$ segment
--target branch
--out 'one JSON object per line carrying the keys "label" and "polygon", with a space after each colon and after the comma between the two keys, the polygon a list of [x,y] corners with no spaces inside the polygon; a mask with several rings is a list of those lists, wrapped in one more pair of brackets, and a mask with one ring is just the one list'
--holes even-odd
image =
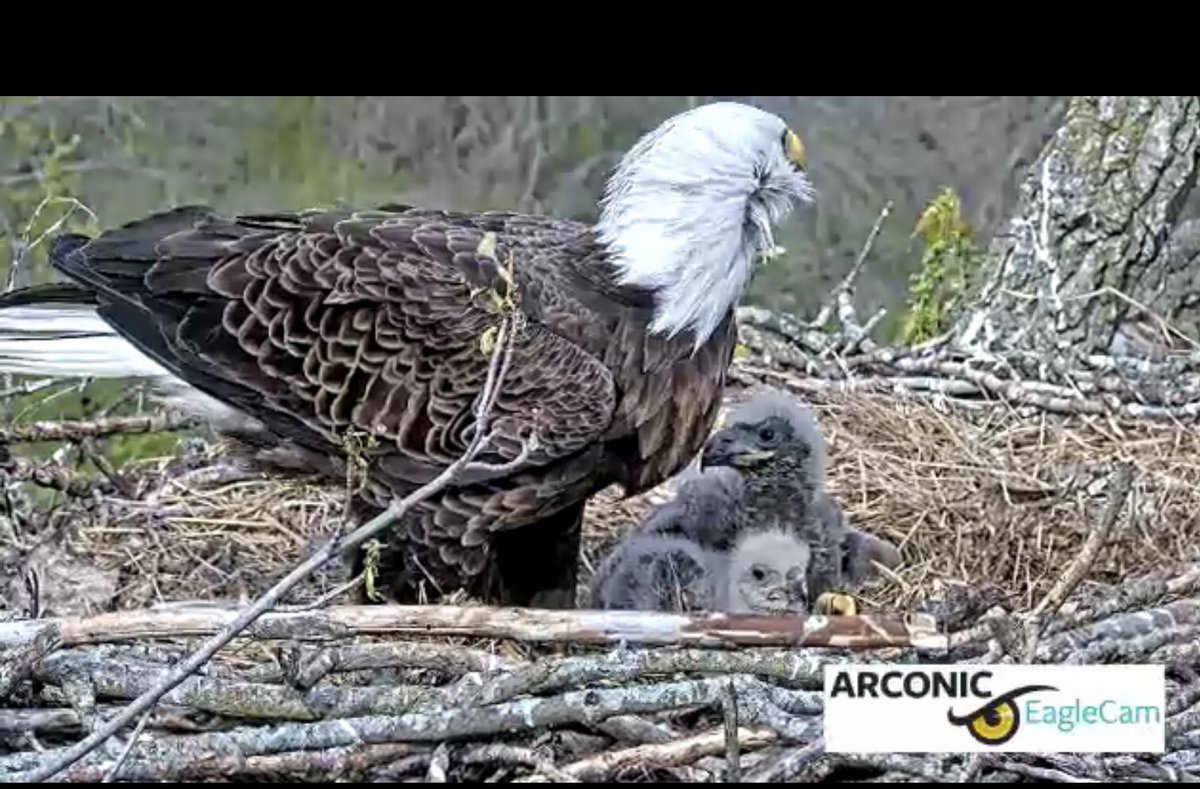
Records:
{"label": "branch", "polygon": [[[245,611],[212,605],[166,611],[133,611],[47,620],[59,624],[64,647],[144,639],[200,636],[227,631],[257,638],[309,641],[328,641],[372,634],[473,637],[553,644],[688,646],[708,648],[733,646],[871,648],[902,647],[935,650],[948,646],[932,617],[925,615],[868,614],[853,616],[768,616],[721,614],[684,614],[632,611],[556,610],[437,605],[384,605],[338,606],[322,610],[259,614],[259,603]],[[32,622],[0,622],[0,644],[26,644],[34,629]]]}
{"label": "branch", "polygon": [[[623,769],[635,767],[641,770],[689,765],[704,757],[722,754],[726,750],[727,736],[725,731],[721,730],[681,739],[668,743],[643,745],[604,753],[574,762],[561,768],[562,772],[582,781],[595,782],[606,782]],[[771,730],[739,728],[736,732],[738,745],[744,749],[759,748],[776,742],[779,738]],[[531,778],[521,782],[538,782],[540,776]]]}
{"label": "branch", "polygon": [[856,281],[873,247],[885,221],[893,209],[895,203],[889,200],[882,209],[871,230],[853,265],[842,281],[831,293],[828,300],[812,323],[810,328],[819,329],[826,324],[835,307],[843,330],[861,330],[857,322],[856,312],[852,299]]}
{"label": "branch", "polygon": [[120,434],[138,434],[184,430],[196,427],[199,423],[194,418],[177,415],[155,415],[134,417],[113,417],[95,420],[40,422],[0,428],[0,444],[54,442],[70,441],[78,442],[88,438],[102,438]]}

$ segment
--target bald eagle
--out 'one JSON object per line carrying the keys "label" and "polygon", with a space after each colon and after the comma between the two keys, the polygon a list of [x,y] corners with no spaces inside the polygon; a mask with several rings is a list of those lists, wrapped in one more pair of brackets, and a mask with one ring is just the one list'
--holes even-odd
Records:
{"label": "bald eagle", "polygon": [[511,212],[466,213],[402,205],[367,211],[323,210],[229,217],[202,206],[183,206],[148,216],[94,237],[64,234],[51,245],[52,265],[66,282],[19,291],[0,299],[0,373],[151,378],[164,398],[197,410],[215,427],[295,449],[332,473],[353,430],[370,436],[367,482],[353,501],[364,519],[431,480],[463,453],[473,434],[475,406],[490,362],[480,340],[499,320],[487,294],[508,292],[509,272],[525,317],[495,410],[495,438],[476,460],[498,466],[519,457],[525,438],[537,434],[537,449],[517,468],[458,480],[398,523],[380,564],[380,580],[394,600],[410,600],[421,582],[511,605],[573,606],[581,524],[587,498],[616,482],[631,496],[666,480],[697,454],[714,422],[736,340],[735,307],[760,257],[774,246],[773,231],[796,204],[813,200],[802,142],[781,118],[750,106],[727,102],[704,105],[670,118],[638,141],[610,175],[596,224]]}

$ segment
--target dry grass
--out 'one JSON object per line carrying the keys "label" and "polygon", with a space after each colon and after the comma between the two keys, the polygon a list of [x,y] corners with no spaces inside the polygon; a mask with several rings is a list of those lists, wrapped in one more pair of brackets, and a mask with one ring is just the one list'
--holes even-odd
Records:
{"label": "dry grass", "polygon": [[1027,610],[1035,606],[1075,557],[1105,508],[1109,475],[1116,460],[1129,460],[1136,469],[1131,508],[1118,523],[1114,543],[1091,569],[1088,580],[1110,583],[1195,556],[1194,546],[1200,533],[1200,435],[1193,429],[1113,422],[1094,418],[1055,419],[1040,413],[1024,416],[1005,408],[970,414],[943,411],[929,404],[874,397],[859,397],[824,403],[817,411],[830,443],[830,487],[843,503],[850,518],[862,528],[890,539],[900,547],[905,560],[893,579],[874,585],[867,601],[882,608],[904,608],[929,591],[934,581],[994,582],[1008,592],[1013,610]]}
{"label": "dry grass", "polygon": [[[904,561],[897,571],[868,585],[862,599],[871,609],[907,610],[944,582],[996,583],[1008,594],[1011,610],[1031,610],[1067,568],[1100,518],[1107,501],[1109,476],[1116,460],[1130,460],[1136,469],[1131,503],[1118,522],[1114,541],[1091,569],[1084,582],[1112,584],[1128,577],[1183,564],[1197,557],[1200,540],[1200,433],[1192,427],[1114,421],[1092,417],[1063,418],[998,406],[984,410],[949,409],[924,401],[865,395],[809,396],[829,446],[829,486],[856,527],[887,538],[901,548]],[[612,495],[599,496],[593,506],[587,560],[593,564],[630,524],[667,492],[661,489],[624,503]]]}
{"label": "dry grass", "polygon": [[[868,395],[808,395],[829,443],[829,487],[858,527],[892,540],[903,551],[903,565],[863,590],[862,601],[869,609],[908,610],[943,582],[996,583],[1007,593],[1013,611],[1034,607],[1075,556],[1106,505],[1108,475],[1115,460],[1128,459],[1136,468],[1132,502],[1118,522],[1114,543],[1091,568],[1085,582],[1110,583],[1196,558],[1200,525],[1200,435],[1194,429],[1081,417],[1067,419],[999,407],[973,410],[943,408],[929,402]],[[128,473],[140,475],[138,500],[107,499],[99,505],[75,504],[49,521],[66,539],[24,534],[24,551],[9,551],[9,562],[41,569],[43,606],[50,613],[89,613],[104,609],[136,608],[172,600],[249,600],[267,588],[341,526],[342,491],[301,481],[258,478],[212,482],[223,456],[214,450],[192,471],[180,476],[165,459]],[[605,552],[657,502],[670,495],[669,483],[642,496],[621,501],[615,489],[604,492],[589,505],[580,592]],[[293,604],[313,600],[346,581],[346,567],[335,563],[309,581],[292,599]],[[19,571],[11,574],[10,592],[18,592]]]}

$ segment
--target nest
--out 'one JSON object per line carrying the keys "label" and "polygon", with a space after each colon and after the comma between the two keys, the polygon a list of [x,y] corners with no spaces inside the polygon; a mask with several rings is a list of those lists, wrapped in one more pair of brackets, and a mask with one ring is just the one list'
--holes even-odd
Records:
{"label": "nest", "polygon": [[[253,630],[168,694],[142,722],[142,740],[109,746],[65,773],[72,781],[101,779],[120,762],[123,779],[624,780],[708,781],[740,776],[759,781],[928,777],[962,780],[989,771],[1003,778],[1094,775],[1160,778],[1187,764],[1138,761],[1006,760],[822,755],[816,735],[823,665],[841,660],[919,660],[911,648],[863,654],[838,649],[713,651],[667,648],[610,653],[566,636],[534,640],[473,634],[453,623],[388,625],[393,631],[435,633],[432,637],[381,638],[358,619],[315,618]],[[1001,405],[975,409],[872,393],[816,391],[796,374],[779,369],[765,383],[801,391],[814,408],[828,443],[829,487],[855,525],[899,545],[904,563],[859,591],[864,610],[892,614],[938,610],[970,632],[944,658],[979,660],[1002,644],[1013,619],[1045,600],[1104,520],[1117,460],[1132,466],[1132,490],[1074,599],[1036,648],[1038,660],[1067,660],[1081,630],[1122,631],[1124,641],[1094,637],[1112,654],[1182,666],[1195,660],[1185,643],[1131,630],[1125,616],[1196,595],[1200,496],[1200,435],[1190,427],[1091,415],[1059,416]],[[148,689],[196,645],[195,635],[217,631],[227,604],[244,604],[267,589],[343,528],[344,491],[301,479],[276,480],[245,470],[218,446],[199,449],[193,439],[179,456],[123,469],[119,487],[126,495],[78,493],[97,483],[57,480],[78,495],[61,506],[11,521],[4,549],[11,620],[35,611],[56,630],[28,630],[18,671],[0,722],[10,755],[0,757],[0,773],[25,771],[45,762],[31,742],[54,754]],[[609,489],[592,500],[586,517],[581,592],[606,551],[672,489],[668,484],[630,500]],[[1200,687],[1184,673],[1171,676],[1173,750],[1188,749],[1200,731],[1194,708]],[[334,561],[285,598],[290,606],[327,605],[348,580],[347,568]],[[729,399],[740,399],[765,382],[743,372]],[[137,620],[138,613],[154,606],[166,619]],[[177,601],[206,601],[207,608],[171,608]]]}
{"label": "nest", "polygon": [[[880,395],[807,395],[829,444],[829,487],[857,527],[888,539],[901,548],[904,564],[863,589],[863,604],[874,610],[906,611],[948,583],[998,586],[1012,611],[1028,610],[1046,594],[1097,525],[1107,500],[1109,478],[1115,460],[1129,461],[1135,470],[1131,503],[1103,555],[1090,570],[1088,582],[1115,583],[1146,568],[1171,566],[1196,558],[1200,536],[1200,432],[1150,422],[1085,416],[1064,418],[1000,408],[979,412]],[[169,458],[127,470],[138,498],[75,501],[47,520],[66,540],[28,538],[24,563],[45,573],[43,610],[53,615],[137,608],[178,599],[247,600],[267,588],[341,528],[345,498],[341,489],[303,480],[268,478],[241,468],[217,446],[183,463]],[[581,590],[605,553],[658,503],[673,495],[671,481],[640,496],[624,499],[616,487],[593,498],[586,515]],[[298,597],[313,600],[349,580],[337,562],[316,575]],[[81,598],[71,579],[87,572],[94,588]],[[753,389],[732,388],[730,401],[747,397]]]}

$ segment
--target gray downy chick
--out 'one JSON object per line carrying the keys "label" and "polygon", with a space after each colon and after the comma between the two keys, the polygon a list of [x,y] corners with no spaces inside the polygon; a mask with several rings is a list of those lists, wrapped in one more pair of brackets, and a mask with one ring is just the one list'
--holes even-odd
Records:
{"label": "gray downy chick", "polygon": [[711,611],[719,609],[724,588],[724,558],[684,538],[638,534],[619,545],[610,553],[597,571],[590,588],[592,607],[600,609],[662,611],[682,613],[689,612]]}
{"label": "gray downy chick", "polygon": [[898,564],[901,556],[891,543],[848,526],[841,508],[824,487],[826,455],[824,441],[811,411],[790,394],[768,389],[733,408],[724,426],[710,437],[702,452],[701,465],[705,471],[720,468],[736,469],[742,478],[742,492],[734,517],[733,531],[739,534],[769,530],[788,532],[809,548],[810,558],[807,575],[807,598],[810,604],[827,591],[840,591],[860,584],[874,573],[873,561],[892,568]]}
{"label": "gray downy chick", "polygon": [[743,533],[729,557],[722,610],[732,614],[801,615],[808,613],[811,607],[807,577],[812,555],[808,545],[786,530],[769,530]]}
{"label": "gray downy chick", "polygon": [[638,528],[637,533],[686,539],[710,551],[727,553],[733,549],[736,539],[737,513],[742,506],[745,484],[742,476],[735,468],[719,466],[705,469],[689,469],[679,475],[674,498],[658,506]]}

